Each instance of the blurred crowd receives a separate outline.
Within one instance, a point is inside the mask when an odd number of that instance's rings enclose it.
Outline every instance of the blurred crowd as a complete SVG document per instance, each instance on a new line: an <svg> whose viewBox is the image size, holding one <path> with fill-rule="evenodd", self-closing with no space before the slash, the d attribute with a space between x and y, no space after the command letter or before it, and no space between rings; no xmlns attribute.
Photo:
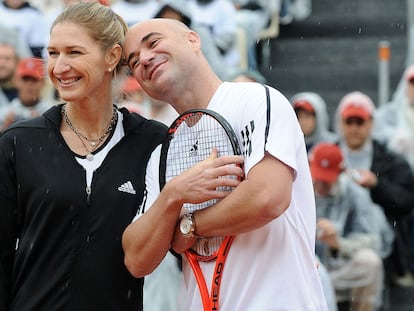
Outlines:
<svg viewBox="0 0 414 311"><path fill-rule="evenodd" d="M320 270L330 276L325 278L326 293L331 292L331 309L335 310L339 306L340 310L379 310L383 304L384 290L387 286L400 287L414 287L414 259L413 254L414 244L414 192L414 166L414 65L409 65L402 75L405 94L402 98L378 107L369 96L359 91L354 91L344 95L337 105L334 118L330 120L325 102L319 94L312 92L299 92L292 97L291 101L305 137L314 185L317 213L316 253L318 262L325 268Z"/></svg>
<svg viewBox="0 0 414 311"><path fill-rule="evenodd" d="M241 71L250 70L259 76L257 51L259 41L266 39L268 28L277 26L281 23L290 23L297 19L304 19L311 14L310 0L140 0L99 0L103 4L109 6L130 25L142 20L154 17L177 18L201 35L203 43L203 52L216 73L224 80L229 80ZM15 73L20 61L25 59L27 65L32 63L27 58L39 59L45 62L47 58L47 46L49 38L49 30L54 20L63 9L80 0L60 0L56 1L46 0L2 0L0 4L0 106L1 110L0 129L27 116L34 116L58 101L57 95L46 78L45 72L20 77ZM122 81L121 76L116 87L120 100L144 113L149 113L151 99L141 96L139 105L130 100L131 85L126 88L128 94L124 94L123 85L127 85L128 81ZM21 96L29 91L33 93L28 100ZM37 72L41 69L36 67Z"/></svg>
<svg viewBox="0 0 414 311"><path fill-rule="evenodd" d="M379 310L383 302L383 294L385 286L414 287L414 213L414 66L410 66L402 74L406 91L404 98L378 108L371 98L357 90L343 96L338 103L334 119L330 121L324 99L317 93L300 90L290 99L305 137L314 185L317 213L316 258L331 310L336 310L344 304L355 310ZM269 26L287 24L307 18L312 12L311 0L101 0L102 4L109 6L130 24L154 17L179 19L202 37L202 49L212 67L221 79L228 81L249 81L268 83L258 68L257 46ZM66 7L78 1L72 0L53 1L49 0L2 0L0 4L0 130L19 120L32 118L39 115L60 100L47 78L46 65L49 30L56 16ZM137 81L127 75L118 78L114 86L117 96L115 101L119 106L169 125L178 115L169 104L154 100L144 93ZM179 295L180 269L175 257L167 256L162 265L149 277L146 286L148 300L144 300L145 310L174 310L171 303ZM165 292L165 299L158 299L161 287Z"/></svg>

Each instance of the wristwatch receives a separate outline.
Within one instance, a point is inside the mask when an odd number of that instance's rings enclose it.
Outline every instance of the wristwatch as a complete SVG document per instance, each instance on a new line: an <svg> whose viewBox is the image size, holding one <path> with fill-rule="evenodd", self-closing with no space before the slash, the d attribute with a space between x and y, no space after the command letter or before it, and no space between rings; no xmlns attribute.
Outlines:
<svg viewBox="0 0 414 311"><path fill-rule="evenodd" d="M180 230L184 237L194 237L195 225L193 214L194 213L186 213L188 214L184 214L180 222Z"/></svg>

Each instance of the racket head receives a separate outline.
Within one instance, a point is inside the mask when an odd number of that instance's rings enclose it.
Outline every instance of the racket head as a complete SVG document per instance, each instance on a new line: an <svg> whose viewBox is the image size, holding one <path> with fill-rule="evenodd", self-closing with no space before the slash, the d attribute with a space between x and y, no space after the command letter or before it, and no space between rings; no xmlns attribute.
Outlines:
<svg viewBox="0 0 414 311"><path fill-rule="evenodd" d="M159 177L160 189L162 189L167 181L173 177L178 175L183 171L189 168L208 157L210 155L213 145L217 143L217 139L210 133L203 137L206 140L198 143L197 134L193 127L198 125L202 120L203 116L210 118L208 120L213 122L206 123L212 130L216 130L220 137L227 137L228 139L216 146L218 150L218 156L229 155L241 155L241 149L237 137L229 123L218 113L214 111L206 109L192 109L183 113L174 120L168 129L168 133L166 139L162 145L160 158ZM185 163L181 170L173 174L167 174L167 166L173 161L170 157L172 152L177 152L180 158L185 158L187 152L189 157L194 156L193 161ZM189 150L171 150L171 148L188 147ZM201 144L205 144L201 150L197 147ZM183 138L182 135L189 135ZM183 133L187 129L187 134ZM192 126L187 127L188 123ZM182 141L182 145L178 144ZM183 142L185 138L187 141Z"/></svg>
<svg viewBox="0 0 414 311"><path fill-rule="evenodd" d="M213 111L206 109L193 109L183 113L174 120L169 128L167 137L161 148L159 175L160 188L162 189L168 181L201 161L205 160L211 153L214 146L217 150L218 156L231 155L241 155L241 149L237 137L229 123L219 114ZM199 259L204 258L206 261L214 259L215 254L223 241L223 237L215 237L211 238L200 238L195 244L192 250L199 255ZM219 200L215 199L197 204L184 203L184 207L190 212L203 209L216 204ZM227 187L224 187L218 190L227 191L232 190ZM227 178L237 178L234 176L224 176Z"/></svg>

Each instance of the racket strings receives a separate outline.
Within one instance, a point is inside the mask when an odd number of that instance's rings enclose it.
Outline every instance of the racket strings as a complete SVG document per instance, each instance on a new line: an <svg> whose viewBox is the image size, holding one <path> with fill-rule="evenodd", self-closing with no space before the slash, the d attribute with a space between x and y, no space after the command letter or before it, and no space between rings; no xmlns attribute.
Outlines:
<svg viewBox="0 0 414 311"><path fill-rule="evenodd" d="M219 157L225 155L233 155L234 153L232 144L228 136L226 131L218 121L210 115L200 114L190 114L181 120L180 124L175 127L175 133L171 137L167 154L165 178L166 182L193 166L209 157L214 147L217 149ZM202 238L197 241L193 247L193 251L198 255L213 258L218 249L223 241L223 237L214 237L210 238ZM190 212L203 209L215 204L220 200L215 199L197 204L185 203L184 207ZM232 187L220 187L216 190L225 191L231 191ZM222 176L228 178L236 178L233 176Z"/></svg>

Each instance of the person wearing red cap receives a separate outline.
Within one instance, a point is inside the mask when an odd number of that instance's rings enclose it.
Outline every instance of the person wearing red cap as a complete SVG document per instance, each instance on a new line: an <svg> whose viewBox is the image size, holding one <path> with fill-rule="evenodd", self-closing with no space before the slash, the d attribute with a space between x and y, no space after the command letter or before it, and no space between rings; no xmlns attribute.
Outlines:
<svg viewBox="0 0 414 311"><path fill-rule="evenodd" d="M18 62L13 81L17 89L18 94L17 98L13 99L9 105L0 108L0 129L3 129L15 122L32 118L39 116L44 112L51 107L52 103L47 100L42 92L45 90L46 83L45 78L45 68L43 60L39 58L24 58Z"/></svg>
<svg viewBox="0 0 414 311"><path fill-rule="evenodd" d="M383 286L383 266L381 257L388 255L391 249L393 233L381 209L371 201L370 196L354 183L346 173L342 151L337 145L328 143L318 143L309 154L311 173L314 185L317 216L317 241L316 246L317 254L322 264L327 268L336 292L337 299L341 305L351 302L352 310L374 310L382 305L381 295ZM383 234L388 240L382 239Z"/></svg>
<svg viewBox="0 0 414 311"><path fill-rule="evenodd" d="M290 100L294 109L305 138L306 147L308 152L315 145L320 142L336 142L338 139L336 134L329 130L329 118L325 101L323 99L319 94L312 92L301 92L294 95Z"/></svg>
<svg viewBox="0 0 414 311"><path fill-rule="evenodd" d="M393 250L386 262L387 280L398 286L414 286L414 279L410 271L409 263L413 255L411 249L410 224L414 207L414 175L407 161L400 155L389 150L386 145L379 141L375 136L375 105L367 95L360 92L351 92L342 98L337 109L338 123L338 129L341 140L340 145L344 155L346 166L357 171L359 176L355 181L368 192L372 200L382 208L388 220L393 226L396 237Z"/></svg>

